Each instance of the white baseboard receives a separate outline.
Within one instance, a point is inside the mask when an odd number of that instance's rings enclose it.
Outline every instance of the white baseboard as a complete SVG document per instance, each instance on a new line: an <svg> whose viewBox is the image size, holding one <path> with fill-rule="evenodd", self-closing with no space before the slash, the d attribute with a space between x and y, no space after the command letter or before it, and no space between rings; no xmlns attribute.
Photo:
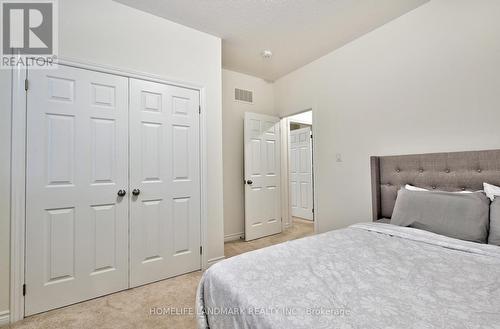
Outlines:
<svg viewBox="0 0 500 329"><path fill-rule="evenodd" d="M209 267L220 261L224 260L225 258L225 256L222 256L208 260L207 264L208 266Z"/></svg>
<svg viewBox="0 0 500 329"><path fill-rule="evenodd" d="M8 325L10 322L10 313L7 309L7 311L1 311L0 314L0 326Z"/></svg>
<svg viewBox="0 0 500 329"><path fill-rule="evenodd" d="M244 232L238 232L240 233L235 233L227 235L224 236L224 242L236 241L237 240L244 238Z"/></svg>

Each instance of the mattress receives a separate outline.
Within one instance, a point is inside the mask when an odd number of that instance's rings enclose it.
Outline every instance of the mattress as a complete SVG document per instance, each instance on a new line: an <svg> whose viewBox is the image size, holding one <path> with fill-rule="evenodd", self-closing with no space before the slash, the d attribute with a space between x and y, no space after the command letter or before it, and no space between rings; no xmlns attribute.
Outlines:
<svg viewBox="0 0 500 329"><path fill-rule="evenodd" d="M292 241L243 254L215 264L205 272L198 287L196 304L199 328L225 329L254 328L317 328L500 328L500 247L463 241L420 230L381 223L362 223L347 228Z"/></svg>

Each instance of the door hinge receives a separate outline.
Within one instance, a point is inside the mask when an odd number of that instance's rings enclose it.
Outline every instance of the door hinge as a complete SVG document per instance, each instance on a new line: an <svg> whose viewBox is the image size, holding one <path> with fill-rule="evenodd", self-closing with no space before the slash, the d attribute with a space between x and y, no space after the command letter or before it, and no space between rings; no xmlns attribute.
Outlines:
<svg viewBox="0 0 500 329"><path fill-rule="evenodd" d="M25 79L25 91L28 91L29 87L29 83L28 79Z"/></svg>
<svg viewBox="0 0 500 329"><path fill-rule="evenodd" d="M203 248L204 247L200 246L200 256L203 252Z"/></svg>
<svg viewBox="0 0 500 329"><path fill-rule="evenodd" d="M312 212L314 215L314 208L312 208Z"/></svg>
<svg viewBox="0 0 500 329"><path fill-rule="evenodd" d="M26 284L23 284L22 291L23 296L27 295L26 294Z"/></svg>
<svg viewBox="0 0 500 329"><path fill-rule="evenodd" d="M199 114L201 114L201 104L199 107Z"/></svg>

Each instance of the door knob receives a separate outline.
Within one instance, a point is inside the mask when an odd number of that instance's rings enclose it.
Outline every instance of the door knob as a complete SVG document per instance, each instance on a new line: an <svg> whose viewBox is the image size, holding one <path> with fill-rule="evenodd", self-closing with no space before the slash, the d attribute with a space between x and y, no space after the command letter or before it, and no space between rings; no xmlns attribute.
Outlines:
<svg viewBox="0 0 500 329"><path fill-rule="evenodd" d="M124 197L126 195L126 191L122 189L118 191L117 194L119 197Z"/></svg>
<svg viewBox="0 0 500 329"><path fill-rule="evenodd" d="M250 185L254 184L253 183L253 181L251 180L247 180L247 184Z"/></svg>
<svg viewBox="0 0 500 329"><path fill-rule="evenodd" d="M134 189L132 192L132 193L134 196L138 196L140 193L140 189Z"/></svg>

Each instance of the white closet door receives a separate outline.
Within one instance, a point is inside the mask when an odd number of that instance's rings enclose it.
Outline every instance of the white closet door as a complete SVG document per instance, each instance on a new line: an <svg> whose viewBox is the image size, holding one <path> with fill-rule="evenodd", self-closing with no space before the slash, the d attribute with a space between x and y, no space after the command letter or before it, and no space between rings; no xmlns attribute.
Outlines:
<svg viewBox="0 0 500 329"><path fill-rule="evenodd" d="M281 216L280 167L280 118L252 113L245 113L244 127L245 181L245 237L247 241L278 233L282 230Z"/></svg>
<svg viewBox="0 0 500 329"><path fill-rule="evenodd" d="M200 269L201 265L200 248L200 180L199 135L199 92L193 90L145 81L130 79L130 190L136 192L131 201L130 212L130 274L131 286L136 286Z"/></svg>
<svg viewBox="0 0 500 329"><path fill-rule="evenodd" d="M34 70L29 72L29 90L27 94L27 159L26 278L27 292L25 302L25 314L29 315L81 301L127 288L128 284L128 199L117 195L118 190L127 188L128 180L128 82L125 78L61 65L55 70Z"/></svg>
<svg viewBox="0 0 500 329"><path fill-rule="evenodd" d="M312 151L311 128L304 128L291 131L290 134L290 183L292 216L309 220L313 220L313 199L312 176Z"/></svg>

